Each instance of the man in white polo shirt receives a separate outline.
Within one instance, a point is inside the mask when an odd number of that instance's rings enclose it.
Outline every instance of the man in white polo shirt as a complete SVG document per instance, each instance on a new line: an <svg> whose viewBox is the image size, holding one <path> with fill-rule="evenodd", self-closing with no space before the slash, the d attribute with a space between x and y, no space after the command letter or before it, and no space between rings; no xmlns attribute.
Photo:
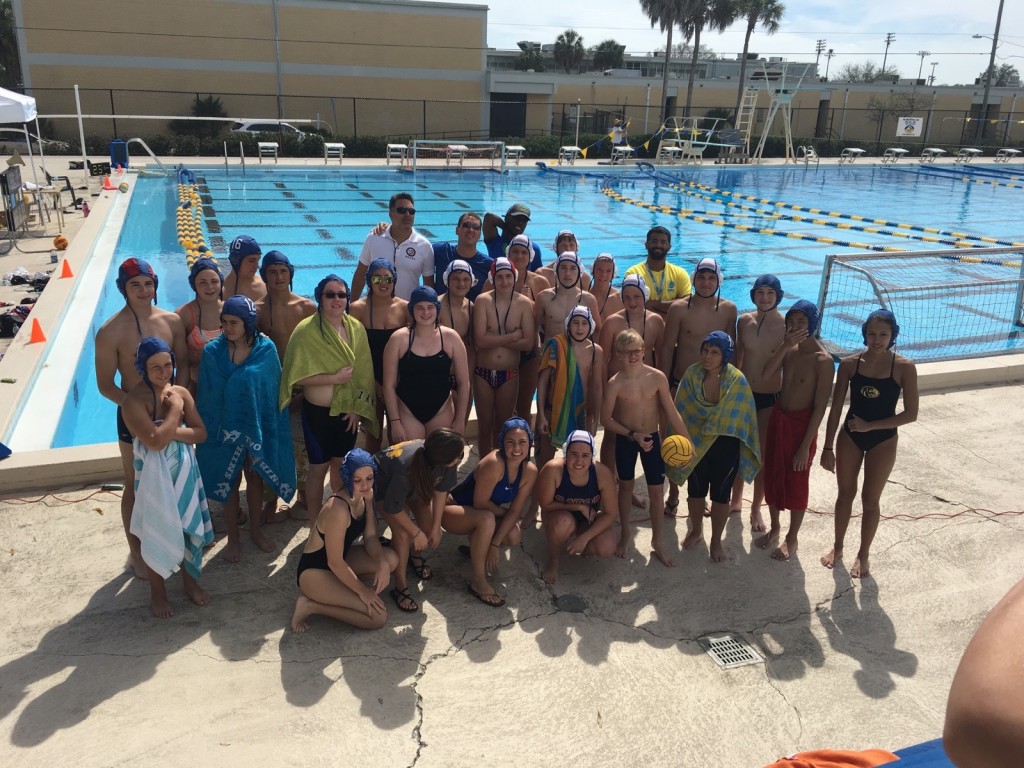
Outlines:
<svg viewBox="0 0 1024 768"><path fill-rule="evenodd" d="M413 290L419 285L421 276L424 285L434 287L434 261L431 243L413 229L415 211L413 197L407 193L399 193L392 196L389 202L389 215L391 223L381 235L370 233L364 242L350 290L350 303L359 298L365 286L366 274L369 265L374 259L383 258L394 264L397 272L395 296L408 300Z"/></svg>

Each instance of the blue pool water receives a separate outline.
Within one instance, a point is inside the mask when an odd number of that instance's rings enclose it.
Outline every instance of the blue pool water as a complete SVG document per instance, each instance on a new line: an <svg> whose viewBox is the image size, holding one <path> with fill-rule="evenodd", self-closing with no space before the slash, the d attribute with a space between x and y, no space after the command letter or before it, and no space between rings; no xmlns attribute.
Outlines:
<svg viewBox="0 0 1024 768"><path fill-rule="evenodd" d="M672 261L691 269L701 256L718 257L726 275L722 295L749 309L748 291L753 278L766 271L778 274L787 293L785 305L798 298L817 300L824 260L828 253L863 250L740 230L640 207L639 203L689 210L716 220L814 236L920 250L947 247L801 222L779 221L693 197L630 170L606 179L604 172L559 173L525 169L505 175L438 171L415 175L383 170L292 170L259 168L246 171L199 170L207 238L226 265L226 244L238 234L252 234L266 250L279 248L296 264L295 292L310 295L319 278L332 271L350 278L366 234L376 222L387 220L387 200L394 192L407 191L415 195L417 229L432 240L455 239L455 220L465 211L502 213L514 202L526 202L534 212L527 231L549 254L557 230L568 228L576 232L585 264L601 251L614 253L622 270L646 257L643 242L647 228L660 223L673 233ZM733 190L762 199L1011 240L1024 240L1024 232L1010 211L1020 211L1024 190L1010 186L965 184L958 173L935 173L909 165L900 167L744 168L664 169L673 176L713 188ZM97 393L92 365L94 331L124 304L113 283L117 264L132 255L152 262L160 276L159 305L170 310L191 299L183 253L176 240L174 213L177 189L167 178L140 177L137 184L78 368L52 445L56 447L114 441L114 406ZM613 188L621 198L608 197L601 188ZM764 209L765 203L739 202Z"/></svg>

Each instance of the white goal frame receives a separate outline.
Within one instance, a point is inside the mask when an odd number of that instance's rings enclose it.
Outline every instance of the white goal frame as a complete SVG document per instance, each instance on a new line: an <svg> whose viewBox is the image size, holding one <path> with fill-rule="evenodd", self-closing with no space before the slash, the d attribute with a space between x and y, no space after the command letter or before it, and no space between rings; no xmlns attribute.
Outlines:
<svg viewBox="0 0 1024 768"><path fill-rule="evenodd" d="M505 172L507 164L507 149L504 141L488 141L453 139L437 140L415 139L410 142L403 165L404 169L415 172L419 170L480 170Z"/></svg>

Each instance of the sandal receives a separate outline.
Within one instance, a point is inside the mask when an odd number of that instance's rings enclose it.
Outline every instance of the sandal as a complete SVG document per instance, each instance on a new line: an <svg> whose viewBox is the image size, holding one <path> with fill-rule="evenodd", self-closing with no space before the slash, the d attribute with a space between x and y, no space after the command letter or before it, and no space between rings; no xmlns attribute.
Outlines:
<svg viewBox="0 0 1024 768"><path fill-rule="evenodd" d="M469 593L481 602L490 607L501 607L505 605L505 598L501 597L498 593L494 592L486 594L476 591L470 583L467 587Z"/></svg>
<svg viewBox="0 0 1024 768"><path fill-rule="evenodd" d="M416 576L423 581L430 581L433 577L433 573L432 569L426 561L424 557L410 553L408 560L408 567L412 569Z"/></svg>
<svg viewBox="0 0 1024 768"><path fill-rule="evenodd" d="M389 595L395 603L399 610L409 613L415 612L419 610L419 605L411 595L407 587L399 589L397 587L390 590Z"/></svg>
<svg viewBox="0 0 1024 768"><path fill-rule="evenodd" d="M664 516L669 517L675 517L679 506L678 497L676 500L666 503L664 507Z"/></svg>

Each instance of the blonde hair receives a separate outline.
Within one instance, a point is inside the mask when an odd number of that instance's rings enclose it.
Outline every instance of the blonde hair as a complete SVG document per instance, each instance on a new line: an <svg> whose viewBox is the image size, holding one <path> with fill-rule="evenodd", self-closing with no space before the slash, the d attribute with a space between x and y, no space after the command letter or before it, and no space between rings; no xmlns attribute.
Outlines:
<svg viewBox="0 0 1024 768"><path fill-rule="evenodd" d="M613 349L616 354L621 354L625 352L627 347L638 346L644 349L644 340L640 333L635 330L630 328L622 331L617 334L613 343Z"/></svg>

